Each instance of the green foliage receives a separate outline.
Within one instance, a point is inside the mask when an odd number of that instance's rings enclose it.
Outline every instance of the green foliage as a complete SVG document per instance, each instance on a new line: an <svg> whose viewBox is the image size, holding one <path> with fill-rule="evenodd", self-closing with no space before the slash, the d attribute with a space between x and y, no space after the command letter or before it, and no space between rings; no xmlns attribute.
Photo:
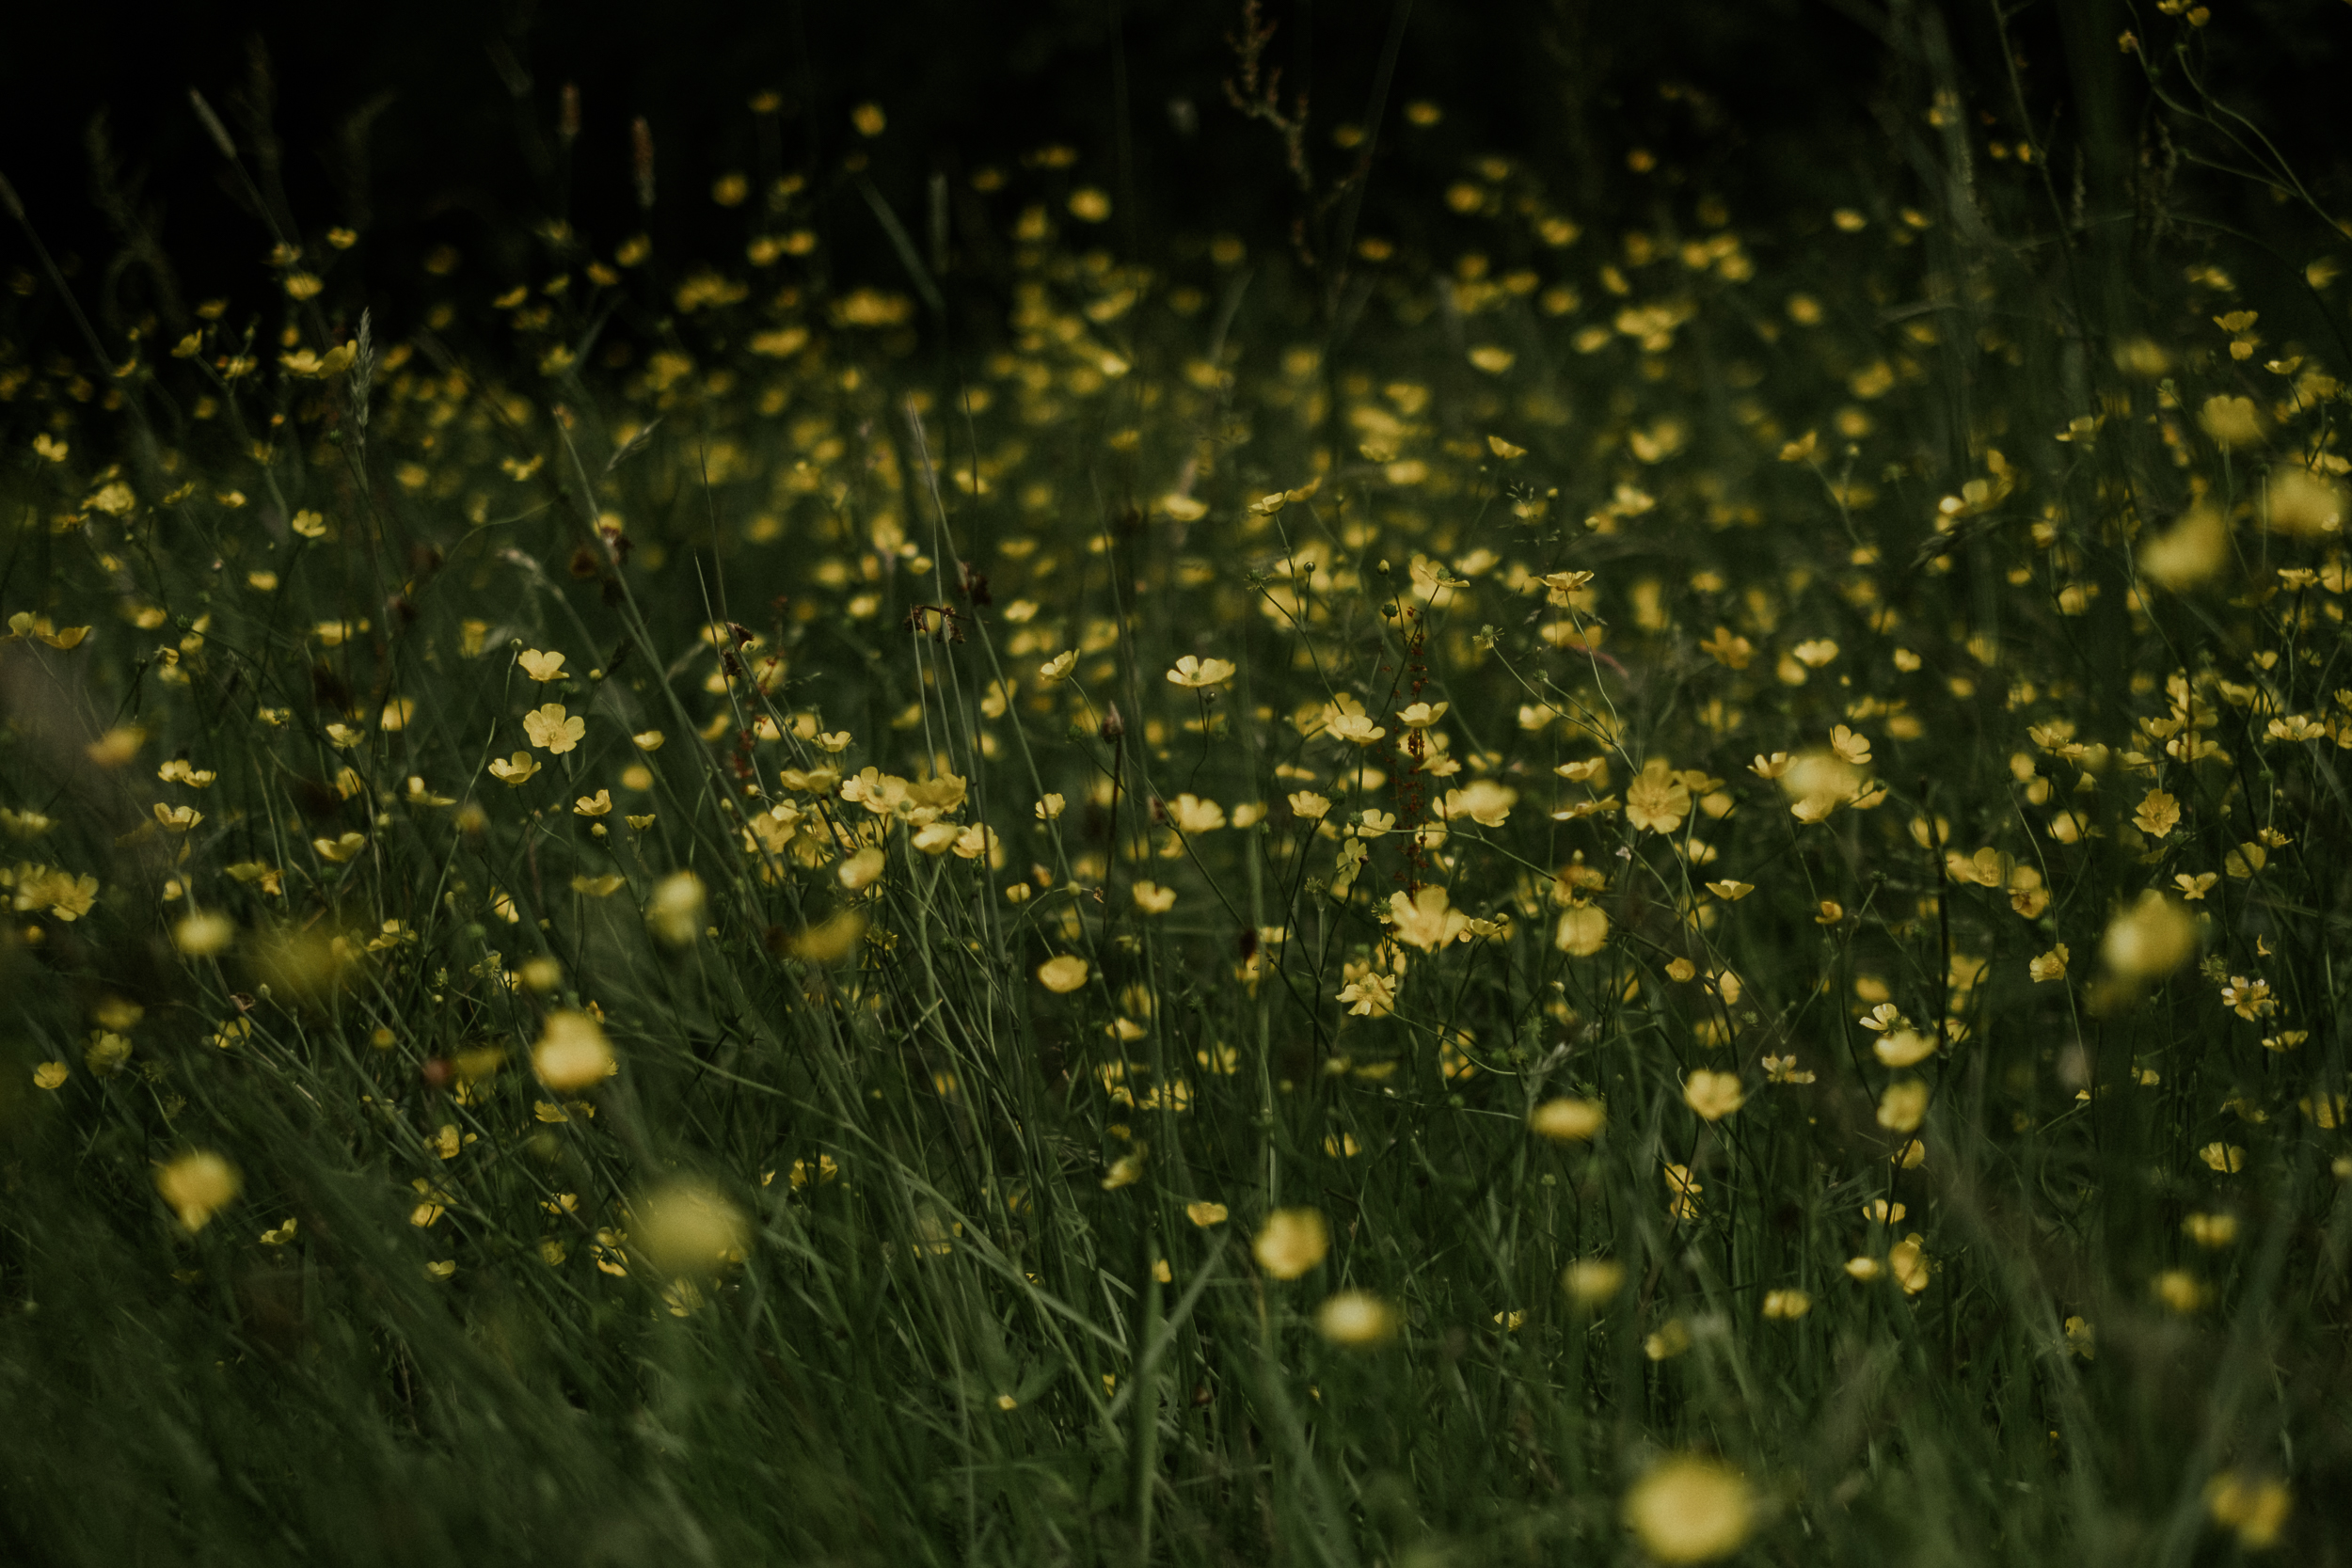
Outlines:
<svg viewBox="0 0 2352 1568"><path fill-rule="evenodd" d="M0 1244L0 1534L31 1560L1317 1561L2058 1559L2330 1551L2320 1501L2352 1479L2342 1355L2351 1171L2332 960L2351 836L2333 230L2293 266L2189 225L2157 166L2070 202L2039 132L1981 127L1920 43L1925 121L1908 165L1834 211L1752 214L1642 160L1622 212L1573 211L1521 162L1486 157L1421 202L1442 251L1359 231L1348 191L1315 191L1292 250L1224 236L1153 266L1105 249L1119 203L1038 167L975 181L973 228L921 249L871 185L913 291L827 277L802 183L747 195L744 263L705 268L541 221L529 275L494 282L436 256L389 327L340 294L333 258L366 237L280 228L272 309L142 336L97 364L8 356L3 794L8 802ZM2180 135L2241 134L2194 97L2189 51L2144 67Z"/></svg>

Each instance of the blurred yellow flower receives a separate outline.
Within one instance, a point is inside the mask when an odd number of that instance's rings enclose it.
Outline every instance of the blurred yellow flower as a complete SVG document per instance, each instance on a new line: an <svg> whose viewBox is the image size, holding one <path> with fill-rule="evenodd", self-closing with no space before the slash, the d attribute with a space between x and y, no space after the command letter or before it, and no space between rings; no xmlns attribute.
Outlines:
<svg viewBox="0 0 2352 1568"><path fill-rule="evenodd" d="M313 839L312 847L323 859L335 863L345 863L356 858L367 845L365 835L356 832L347 832L332 839L322 837Z"/></svg>
<svg viewBox="0 0 2352 1568"><path fill-rule="evenodd" d="M157 1191L189 1232L200 1230L217 1212L232 1200L241 1187L239 1174L227 1161L215 1152L200 1150L187 1152L158 1167L154 1178Z"/></svg>
<svg viewBox="0 0 2352 1568"><path fill-rule="evenodd" d="M182 953L192 958L211 957L226 949L235 937L236 926L227 915L215 911L193 911L176 924L173 930L174 942Z"/></svg>
<svg viewBox="0 0 2352 1568"><path fill-rule="evenodd" d="M2140 575L2157 586L2177 593L2191 589L2217 575L2230 561L2230 528L2223 515L2209 503L2196 503L2165 531L2147 540L2139 549Z"/></svg>
<svg viewBox="0 0 2352 1568"><path fill-rule="evenodd" d="M1085 958L1073 955L1061 955L1041 962L1037 971L1038 980L1050 991L1059 994L1071 993L1085 985L1089 975L1089 966Z"/></svg>
<svg viewBox="0 0 2352 1568"><path fill-rule="evenodd" d="M1606 1109L1600 1101L1574 1098L1554 1098L1537 1106L1530 1117L1531 1131L1555 1142L1587 1142L1599 1134L1606 1123Z"/></svg>
<svg viewBox="0 0 2352 1568"><path fill-rule="evenodd" d="M1322 1336L1332 1343L1352 1348L1368 1348L1383 1344L1393 1338L1396 1331L1396 1312L1376 1295L1357 1289L1337 1292L1326 1300L1317 1311L1316 1325Z"/></svg>
<svg viewBox="0 0 2352 1568"><path fill-rule="evenodd" d="M1935 1038L1907 1027L1883 1032L1872 1043L1873 1053L1883 1066L1899 1069L1914 1066L1934 1054L1939 1046Z"/></svg>
<svg viewBox="0 0 2352 1568"><path fill-rule="evenodd" d="M1744 1102L1744 1091L1738 1074L1700 1069L1691 1073L1684 1086L1684 1098L1687 1104L1706 1121L1718 1121L1739 1110Z"/></svg>
<svg viewBox="0 0 2352 1568"><path fill-rule="evenodd" d="M1757 1505L1753 1490L1741 1473L1714 1459L1677 1454L1655 1465L1627 1494L1623 1509L1624 1520L1651 1560L1667 1564L1695 1563L1727 1556L1745 1543L1755 1528Z"/></svg>
<svg viewBox="0 0 2352 1568"><path fill-rule="evenodd" d="M2204 1497L2210 1517L2218 1525L2234 1531L2244 1548L2259 1550L2275 1544L2293 1506L2289 1488L2279 1480L2240 1470L2219 1473L2207 1483Z"/></svg>
<svg viewBox="0 0 2352 1568"><path fill-rule="evenodd" d="M2201 938L2197 920L2175 902L2153 889L2143 892L2138 900L2119 912L2108 925L2102 942L2102 956L2108 968L2128 981L2161 980L2193 958Z"/></svg>
<svg viewBox="0 0 2352 1568"><path fill-rule="evenodd" d="M1287 1280L1298 1278L1321 1263L1328 1250L1328 1232L1323 1213L1311 1208L1279 1209L1270 1213L1253 1243L1253 1254L1262 1269L1276 1279Z"/></svg>
<svg viewBox="0 0 2352 1568"><path fill-rule="evenodd" d="M1555 947L1574 957L1590 957L1599 952L1606 942L1610 926L1607 914L1595 904L1571 904L1562 914L1555 933Z"/></svg>
<svg viewBox="0 0 2352 1568"><path fill-rule="evenodd" d="M1624 1285L1625 1267L1614 1259L1589 1258L1571 1262L1564 1271L1562 1284L1565 1293L1579 1307L1590 1308L1614 1296Z"/></svg>
<svg viewBox="0 0 2352 1568"><path fill-rule="evenodd" d="M541 1038L532 1048L532 1069L542 1083L558 1093L573 1092L593 1086L617 1071L618 1063L599 1022L584 1012L563 1010L548 1014Z"/></svg>
<svg viewBox="0 0 2352 1568"><path fill-rule="evenodd" d="M1924 1119L1930 1100L1930 1087L1923 1080L1908 1079L1892 1084L1883 1093L1876 1117L1879 1125L1895 1132L1907 1133L1915 1131Z"/></svg>
<svg viewBox="0 0 2352 1568"><path fill-rule="evenodd" d="M1914 1232L1889 1249L1886 1266L1906 1294L1915 1295L1925 1291L1930 1281L1930 1271L1921 1236Z"/></svg>
<svg viewBox="0 0 2352 1568"><path fill-rule="evenodd" d="M746 1214L715 1187L695 1179L680 1179L667 1183L632 1205L629 1230L635 1253L650 1261L659 1272L671 1276L714 1275L740 1259L754 1233Z"/></svg>

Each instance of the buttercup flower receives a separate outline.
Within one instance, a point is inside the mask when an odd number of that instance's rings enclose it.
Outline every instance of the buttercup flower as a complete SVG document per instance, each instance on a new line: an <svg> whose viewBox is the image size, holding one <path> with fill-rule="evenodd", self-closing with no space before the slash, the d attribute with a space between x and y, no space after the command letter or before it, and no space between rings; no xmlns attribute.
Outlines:
<svg viewBox="0 0 2352 1568"><path fill-rule="evenodd" d="M1219 658L1202 658L1189 654L1179 657L1165 678L1171 684L1189 689L1202 689L1217 685L1232 678L1238 669L1234 663Z"/></svg>
<svg viewBox="0 0 2352 1568"><path fill-rule="evenodd" d="M1656 1464L1626 1496L1623 1512L1626 1524L1652 1560L1668 1564L1694 1563L1727 1556L1745 1543L1756 1526L1756 1501L1752 1488L1740 1473L1717 1460L1678 1454Z"/></svg>
<svg viewBox="0 0 2352 1568"><path fill-rule="evenodd" d="M548 704L525 715L523 722L529 740L533 747L560 755L572 751L585 736L585 719L577 715L568 716L564 707L558 704Z"/></svg>
<svg viewBox="0 0 2352 1568"><path fill-rule="evenodd" d="M1685 1085L1684 1097L1687 1104L1708 1122L1720 1120L1737 1111L1744 1102L1744 1091L1737 1073L1714 1071L1701 1069L1692 1071Z"/></svg>
<svg viewBox="0 0 2352 1568"><path fill-rule="evenodd" d="M175 1212L183 1227L192 1232L202 1229L214 1215L234 1198L242 1184L236 1169L216 1153L201 1150L185 1153L157 1168L154 1182L161 1196Z"/></svg>
<svg viewBox="0 0 2352 1568"><path fill-rule="evenodd" d="M1289 1280L1300 1277L1321 1262L1328 1250L1328 1232L1323 1214L1314 1209L1297 1208L1273 1211L1252 1243L1253 1254L1263 1272L1276 1279Z"/></svg>

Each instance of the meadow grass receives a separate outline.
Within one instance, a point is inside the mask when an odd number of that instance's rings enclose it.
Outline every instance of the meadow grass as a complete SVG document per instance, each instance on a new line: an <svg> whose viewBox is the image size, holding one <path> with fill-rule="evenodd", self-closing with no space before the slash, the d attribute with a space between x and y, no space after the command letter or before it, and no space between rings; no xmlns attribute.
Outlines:
<svg viewBox="0 0 2352 1568"><path fill-rule="evenodd" d="M1964 94L1924 27L1902 49L1908 167L1815 209L1755 214L1634 148L1615 208L1571 212L1529 162L1482 156L1438 190L1311 189L1301 227L1136 258L1114 198L1051 149L906 218L849 163L814 182L712 175L745 248L710 260L532 218L529 268L492 277L453 250L371 310L337 277L366 235L315 230L256 186L277 251L267 299L0 361L6 807L0 1532L17 1561L1126 1562L2214 1561L2263 1548L2334 1562L2352 1464L2343 1337L2352 1171L2333 966L2346 816L2341 245L2277 163L2278 243L2201 228L2186 176L2015 122L2007 90ZM2194 91L2195 27L2172 17L2120 66L2158 89L2169 133L2270 150ZM876 217L902 271L834 276L811 218L820 198ZM1282 180L1296 106L1248 92ZM1388 104L1384 136L1428 131L1441 105Z"/></svg>

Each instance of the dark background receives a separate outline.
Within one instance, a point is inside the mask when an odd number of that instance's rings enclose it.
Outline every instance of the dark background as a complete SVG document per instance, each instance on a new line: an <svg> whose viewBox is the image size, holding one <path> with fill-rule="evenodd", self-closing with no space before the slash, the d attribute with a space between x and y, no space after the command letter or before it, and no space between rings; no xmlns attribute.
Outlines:
<svg viewBox="0 0 2352 1568"><path fill-rule="evenodd" d="M95 4L16 8L0 40L0 161L53 251L72 261L78 292L121 244L92 195L87 135L100 114L123 188L180 272L184 300L265 289L266 233L242 204L186 96L200 87L251 151L235 106L253 98L254 42L265 48L287 199L310 242L332 223L364 230L356 264L376 296L412 287L426 250L452 242L498 281L523 266L520 222L562 209L600 247L643 226L631 194L628 121L644 114L657 137L660 199L649 225L663 253L723 261L739 254L747 214L714 207L707 187L726 168L832 169L852 143L866 146L876 187L915 226L933 170L956 176L1057 141L1082 154L1060 180L1135 195L1104 234L1143 257L1217 229L1279 242L1296 208L1273 136L1225 103L1239 0L900 0L894 4L577 3ZM1851 198L1899 159L1888 115L1917 122L1923 79L1884 47L1876 0L1415 0L1409 11L1366 216L1373 227L1428 221L1431 197L1470 155L1500 151L1542 165L1546 182L1589 227L1629 199L1624 150L1642 144L1729 199L1737 222L1761 223ZM2342 149L2352 10L2339 0L2214 0L2219 15L2201 41L2211 85L2294 156L2322 198L2351 211ZM2119 149L2147 137L2147 95L2111 43L2124 25L2169 38L2179 24L2112 0L2042 0L2012 13L2021 87L2042 129L2064 136L2105 115ZM1283 90L1313 95L1313 151L1326 180L1344 166L1328 130L1362 117L1392 14L1386 0L1269 0ZM1989 5L1957 1L1895 10L1941 17L1970 106L2019 129ZM896 273L884 238L859 196L820 182L818 222L845 273ZM563 83L578 83L585 114L566 183L553 132ZM888 133L867 145L849 127L848 110L870 100L888 111ZM764 150L746 100L766 87L787 103ZM1397 111L1413 99L1437 101L1447 118L1434 130L1408 131ZM0 226L0 273L31 262L14 225Z"/></svg>

